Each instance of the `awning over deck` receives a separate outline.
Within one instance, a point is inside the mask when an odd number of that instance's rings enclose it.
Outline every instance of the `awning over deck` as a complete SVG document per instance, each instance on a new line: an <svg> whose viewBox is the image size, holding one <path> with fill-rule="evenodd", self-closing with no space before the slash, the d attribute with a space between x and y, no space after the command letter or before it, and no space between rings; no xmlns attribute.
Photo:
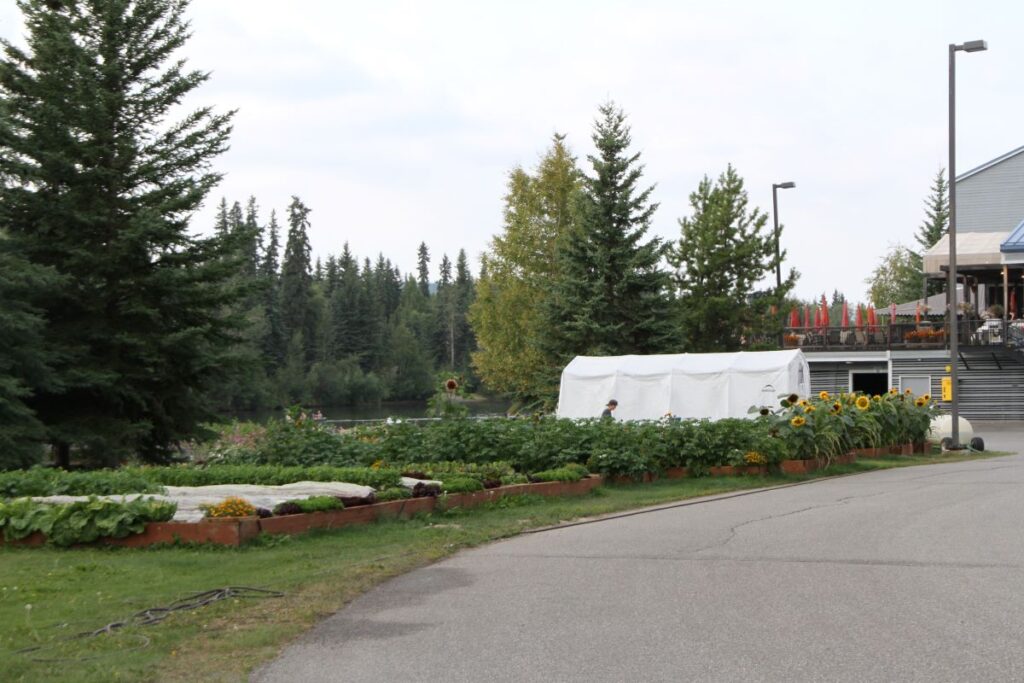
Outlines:
<svg viewBox="0 0 1024 683"><path fill-rule="evenodd" d="M1002 243L999 250L1004 254L1024 254L1024 221L1022 221L1010 234Z"/></svg>
<svg viewBox="0 0 1024 683"><path fill-rule="evenodd" d="M1001 250L1008 233L1000 232L967 232L957 234L957 266L990 266L994 269L1002 266L1004 262ZM923 254L923 269L925 273L934 274L942 273L949 263L949 246L948 235L944 235L939 241Z"/></svg>

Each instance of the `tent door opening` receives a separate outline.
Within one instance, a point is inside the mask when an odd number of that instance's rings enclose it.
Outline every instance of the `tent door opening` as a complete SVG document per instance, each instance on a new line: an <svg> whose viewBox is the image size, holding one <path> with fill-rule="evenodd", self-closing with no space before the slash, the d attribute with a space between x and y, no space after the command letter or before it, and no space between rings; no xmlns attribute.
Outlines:
<svg viewBox="0 0 1024 683"><path fill-rule="evenodd" d="M869 372L850 372L850 388L851 392L861 392L868 395L883 394L888 390L888 377L887 373Z"/></svg>

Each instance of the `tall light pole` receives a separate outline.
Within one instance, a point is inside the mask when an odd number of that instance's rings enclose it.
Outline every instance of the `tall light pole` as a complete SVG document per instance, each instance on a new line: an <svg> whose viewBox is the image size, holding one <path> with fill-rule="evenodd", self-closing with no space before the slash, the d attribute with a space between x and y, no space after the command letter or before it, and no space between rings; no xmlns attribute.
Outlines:
<svg viewBox="0 0 1024 683"><path fill-rule="evenodd" d="M973 40L959 45L949 44L949 111L948 115L949 127L948 131L949 175L949 226L948 230L949 258L947 288L950 304L950 319L951 331L950 338L951 430L952 448L959 448L959 417L958 402L959 396L957 363L958 365L958 341L959 329L957 313L958 303L956 292L957 267L956 256L956 188L955 153L955 57L957 51L974 52L987 50L987 43L983 40Z"/></svg>
<svg viewBox="0 0 1024 683"><path fill-rule="evenodd" d="M784 182L772 185L773 201L774 235L775 246L776 266L777 292L781 290L781 259L780 238L778 214L777 199L777 190L795 188L795 183L791 181Z"/></svg>

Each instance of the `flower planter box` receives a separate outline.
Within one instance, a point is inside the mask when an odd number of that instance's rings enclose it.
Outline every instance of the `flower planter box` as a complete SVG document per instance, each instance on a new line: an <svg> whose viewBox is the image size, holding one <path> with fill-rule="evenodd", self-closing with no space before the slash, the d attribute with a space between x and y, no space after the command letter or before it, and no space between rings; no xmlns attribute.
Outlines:
<svg viewBox="0 0 1024 683"><path fill-rule="evenodd" d="M643 476L639 478L635 478L623 475L614 475L611 480L613 483L620 484L649 483L653 481L656 477L653 473L648 472L643 474Z"/></svg>
<svg viewBox="0 0 1024 683"><path fill-rule="evenodd" d="M817 460L811 459L806 460L785 460L781 461L780 466L782 472L788 474L806 474L816 472L819 468L819 464Z"/></svg>
<svg viewBox="0 0 1024 683"><path fill-rule="evenodd" d="M737 474L737 468L730 465L724 466L712 466L709 468L710 476L733 476Z"/></svg>
<svg viewBox="0 0 1024 683"><path fill-rule="evenodd" d="M856 462L858 455L856 452L850 452L845 454L840 455L836 460L838 464L844 465L848 465Z"/></svg>
<svg viewBox="0 0 1024 683"><path fill-rule="evenodd" d="M238 546L246 541L256 537L260 533L259 517L234 517L206 519L199 522L155 522L147 524L146 528L142 533L121 538L104 538L97 542L102 544L129 547L142 547L159 544L188 543L210 543L219 545Z"/></svg>
<svg viewBox="0 0 1024 683"><path fill-rule="evenodd" d="M887 449L882 449L874 447L868 447L864 448L857 448L852 451L859 457L868 458L874 458L887 453Z"/></svg>
<svg viewBox="0 0 1024 683"><path fill-rule="evenodd" d="M902 455L907 456L913 455L915 451L915 447L912 442L908 442L902 445Z"/></svg>

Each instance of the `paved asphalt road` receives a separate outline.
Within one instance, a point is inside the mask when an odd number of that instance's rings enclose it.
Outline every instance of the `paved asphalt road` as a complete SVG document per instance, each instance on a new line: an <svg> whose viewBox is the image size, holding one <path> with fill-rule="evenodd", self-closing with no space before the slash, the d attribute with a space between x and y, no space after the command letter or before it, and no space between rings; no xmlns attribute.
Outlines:
<svg viewBox="0 0 1024 683"><path fill-rule="evenodd" d="M465 553L381 585L316 627L253 677L257 682L334 681L808 681L1024 681L1024 455L989 460L883 471L733 497L522 536ZM1020 451L1024 428L980 429L991 449Z"/></svg>

